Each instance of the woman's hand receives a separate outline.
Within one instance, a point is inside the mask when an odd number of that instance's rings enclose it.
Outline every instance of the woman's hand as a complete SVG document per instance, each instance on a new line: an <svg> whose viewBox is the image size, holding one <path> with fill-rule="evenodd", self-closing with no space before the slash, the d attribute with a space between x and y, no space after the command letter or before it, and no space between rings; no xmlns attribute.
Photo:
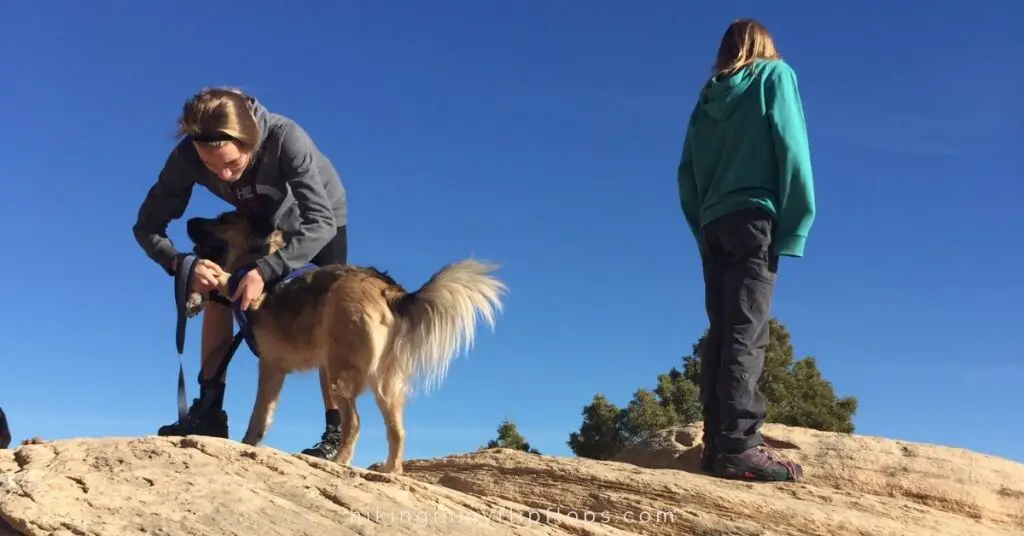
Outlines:
<svg viewBox="0 0 1024 536"><path fill-rule="evenodd" d="M207 259L199 259L194 269L191 282L192 290L195 292L205 293L220 287L220 280L229 276L219 265Z"/></svg>
<svg viewBox="0 0 1024 536"><path fill-rule="evenodd" d="M265 284L258 270L252 269L245 274L240 280L235 293L231 298L232 301L236 301L241 300L240 309L243 311L247 311L252 302L257 298L263 294Z"/></svg>

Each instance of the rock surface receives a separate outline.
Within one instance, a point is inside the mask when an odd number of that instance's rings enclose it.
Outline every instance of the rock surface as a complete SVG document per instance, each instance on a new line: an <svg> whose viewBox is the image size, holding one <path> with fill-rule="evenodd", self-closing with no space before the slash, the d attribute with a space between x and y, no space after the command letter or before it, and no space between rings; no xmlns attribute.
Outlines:
<svg viewBox="0 0 1024 536"><path fill-rule="evenodd" d="M699 454L699 426L665 431L623 452L615 462L553 457L499 449L428 460L407 460L405 475L392 476L214 438L114 438L65 440L0 451L0 536L31 535L417 535L737 535L1024 535L1024 465L959 449L770 425L764 428L768 440L806 467L803 483L755 484L721 480L693 473Z"/></svg>

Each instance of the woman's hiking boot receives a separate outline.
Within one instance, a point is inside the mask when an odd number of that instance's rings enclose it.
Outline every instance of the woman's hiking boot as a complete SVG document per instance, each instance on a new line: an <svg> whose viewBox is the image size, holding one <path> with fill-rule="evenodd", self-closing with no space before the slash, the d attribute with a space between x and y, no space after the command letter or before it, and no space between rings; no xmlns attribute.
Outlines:
<svg viewBox="0 0 1024 536"><path fill-rule="evenodd" d="M714 463L714 473L725 478L744 480L776 482L801 480L803 476L801 466L787 459L767 445L760 445L738 454L729 454L719 453Z"/></svg>
<svg viewBox="0 0 1024 536"><path fill-rule="evenodd" d="M328 424L325 431L322 435L320 441L310 448L304 449L301 453L307 455L328 460L334 460L338 453L342 438L340 427L334 424Z"/></svg>
<svg viewBox="0 0 1024 536"><path fill-rule="evenodd" d="M228 438L229 433L228 422L228 416L224 410L217 408L210 408L199 414L200 399L193 399L193 403L189 410L188 415L184 423L177 421L168 425L161 426L156 433L160 436L174 436L199 435L224 438Z"/></svg>
<svg viewBox="0 0 1024 536"><path fill-rule="evenodd" d="M200 398L194 399L189 409L185 422L177 421L168 425L161 426L156 433L160 436L174 436L199 435L224 438L228 438L229 432L227 414L222 408L225 385L215 385L200 383Z"/></svg>

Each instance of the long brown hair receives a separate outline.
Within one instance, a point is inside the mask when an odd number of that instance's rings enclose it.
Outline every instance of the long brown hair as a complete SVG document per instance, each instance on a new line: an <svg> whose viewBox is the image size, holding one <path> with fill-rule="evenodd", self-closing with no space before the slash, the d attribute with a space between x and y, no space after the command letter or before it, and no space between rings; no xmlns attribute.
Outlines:
<svg viewBox="0 0 1024 536"><path fill-rule="evenodd" d="M260 138L259 126L248 106L249 97L239 90L232 88L218 88L204 88L185 102L177 126L177 135L182 136L190 136L194 141L214 146L229 142L235 142L243 152L250 153L256 149Z"/></svg>
<svg viewBox="0 0 1024 536"><path fill-rule="evenodd" d="M721 40L713 70L713 76L725 76L730 75L748 66L754 61L760 59L768 60L782 59L768 30L760 23L753 19L745 18L734 21L726 30Z"/></svg>

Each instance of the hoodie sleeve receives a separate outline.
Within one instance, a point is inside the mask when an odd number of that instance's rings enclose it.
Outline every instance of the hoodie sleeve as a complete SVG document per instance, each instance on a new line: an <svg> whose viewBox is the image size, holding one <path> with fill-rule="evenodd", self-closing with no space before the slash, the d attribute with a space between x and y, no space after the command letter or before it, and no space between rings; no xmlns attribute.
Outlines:
<svg viewBox="0 0 1024 536"><path fill-rule="evenodd" d="M778 216L775 248L782 255L801 257L815 216L815 200L808 134L796 74L789 66L780 61L765 84L765 100L768 111L779 168L779 205L777 209Z"/></svg>
<svg viewBox="0 0 1024 536"><path fill-rule="evenodd" d="M168 274L173 275L171 264L178 252L167 235L167 227L170 221L181 218L188 206L195 182L187 172L177 147L169 156L154 185L150 188L139 209L136 222L132 228L136 240L147 255L165 270Z"/></svg>
<svg viewBox="0 0 1024 536"><path fill-rule="evenodd" d="M700 206L692 156L692 128L697 114L697 104L692 111L688 122L679 165L677 169L677 179L679 199L682 211L687 224L696 239L700 244Z"/></svg>
<svg viewBox="0 0 1024 536"><path fill-rule="evenodd" d="M288 238L286 246L271 255L256 260L257 268L264 281L272 281L309 262L333 238L337 231L334 215L323 186L321 176L317 170L314 144L306 132L298 124L291 124L282 134L280 164L285 180L297 202L301 221L298 232Z"/></svg>

